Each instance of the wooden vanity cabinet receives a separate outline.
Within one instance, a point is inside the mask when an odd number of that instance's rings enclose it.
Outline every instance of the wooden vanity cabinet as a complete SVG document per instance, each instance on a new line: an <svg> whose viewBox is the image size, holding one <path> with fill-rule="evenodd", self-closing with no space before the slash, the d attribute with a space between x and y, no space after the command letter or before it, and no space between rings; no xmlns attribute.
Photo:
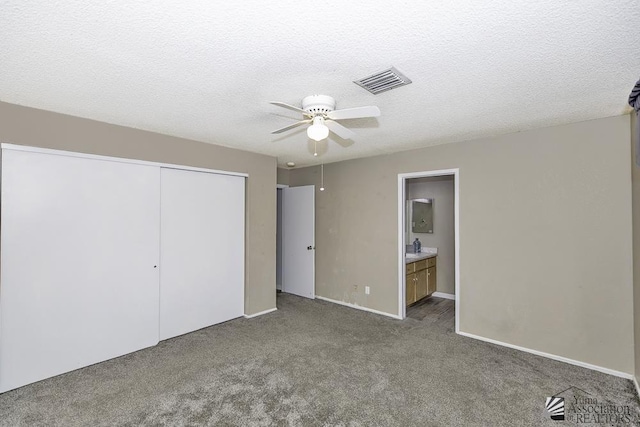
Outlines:
<svg viewBox="0 0 640 427"><path fill-rule="evenodd" d="M406 264L406 305L410 305L432 294L436 291L436 257L429 258Z"/></svg>

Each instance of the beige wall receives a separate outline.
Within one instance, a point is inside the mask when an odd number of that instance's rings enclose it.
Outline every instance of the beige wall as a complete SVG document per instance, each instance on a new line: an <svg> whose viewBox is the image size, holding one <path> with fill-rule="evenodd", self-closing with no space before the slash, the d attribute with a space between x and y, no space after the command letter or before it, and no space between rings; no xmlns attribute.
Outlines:
<svg viewBox="0 0 640 427"><path fill-rule="evenodd" d="M633 339L630 138L629 116L625 115L483 139L325 165L325 192L316 192L316 294L397 315L398 308L397 221L397 177L399 173L460 168L460 329L465 332L627 373L634 371ZM318 167L291 171L290 186L319 182ZM364 285L371 286L371 295L364 295Z"/></svg>
<svg viewBox="0 0 640 427"><path fill-rule="evenodd" d="M418 237L424 247L434 247L438 249L437 264L437 291L449 294L455 294L455 244L454 211L454 176L439 177L421 178L408 180L406 194L408 199L423 198L433 198L433 217L434 225L432 234L410 232L408 244Z"/></svg>
<svg viewBox="0 0 640 427"><path fill-rule="evenodd" d="M634 255L633 260L634 284L634 322L635 344L635 375L637 380L640 376L640 167L635 164L636 145L635 134L639 132L637 119L635 114L631 114L631 131L632 139L631 143L632 149L632 188L633 210L633 251Z"/></svg>
<svg viewBox="0 0 640 427"><path fill-rule="evenodd" d="M289 183L289 177L290 173L289 169L277 168L277 184L288 185Z"/></svg>
<svg viewBox="0 0 640 427"><path fill-rule="evenodd" d="M248 173L246 196L246 215L245 314L252 314L275 307L276 187L276 158L198 142L94 121L0 102L0 141L17 144L103 155L239 172Z"/></svg>

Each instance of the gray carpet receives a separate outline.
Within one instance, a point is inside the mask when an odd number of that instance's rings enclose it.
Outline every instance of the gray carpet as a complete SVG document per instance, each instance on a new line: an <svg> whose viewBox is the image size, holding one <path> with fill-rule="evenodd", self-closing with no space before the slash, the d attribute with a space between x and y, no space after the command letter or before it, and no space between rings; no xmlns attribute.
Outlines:
<svg viewBox="0 0 640 427"><path fill-rule="evenodd" d="M285 294L278 294L278 312L252 319L239 319L163 342L157 346L5 393L0 396L0 425L5 426L191 426L203 425L240 426L549 426L570 425L566 422L553 421L542 412L545 398L573 386L583 390L566 393L588 393L600 403L606 402L629 406L632 417L640 415L639 403L630 381L456 335L451 324L410 319L399 321L317 300L308 300Z"/></svg>

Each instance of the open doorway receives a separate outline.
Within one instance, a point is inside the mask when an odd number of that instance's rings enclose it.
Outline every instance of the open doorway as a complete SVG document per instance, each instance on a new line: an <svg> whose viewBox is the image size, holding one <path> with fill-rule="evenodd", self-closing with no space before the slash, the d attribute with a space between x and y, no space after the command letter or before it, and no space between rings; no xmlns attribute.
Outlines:
<svg viewBox="0 0 640 427"><path fill-rule="evenodd" d="M427 317L431 319L453 317L456 334L459 330L459 193L459 169L449 169L402 174L398 174L398 258L399 274L398 278L399 314L402 318L411 317L420 320Z"/></svg>

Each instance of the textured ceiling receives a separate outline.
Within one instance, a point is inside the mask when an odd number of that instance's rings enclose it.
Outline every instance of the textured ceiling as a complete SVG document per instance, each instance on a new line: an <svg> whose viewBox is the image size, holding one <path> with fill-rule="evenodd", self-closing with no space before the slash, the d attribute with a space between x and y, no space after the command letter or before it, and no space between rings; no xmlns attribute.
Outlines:
<svg viewBox="0 0 640 427"><path fill-rule="evenodd" d="M625 113L627 95L640 74L640 0L526 1L499 0L448 2L431 0L306 2L297 0L224 2L206 1L12 1L0 1L0 100L68 114L277 156L280 165L293 160L299 165L328 162ZM269 132L291 123L297 114L268 104L273 100L299 105L302 98L311 94L326 94L336 98L338 108L377 104L383 113L380 118L342 121L358 134L353 142L331 138L319 144L321 155L317 158L303 128L275 136ZM393 65L413 80L413 84L377 95L370 94L351 82Z"/></svg>

